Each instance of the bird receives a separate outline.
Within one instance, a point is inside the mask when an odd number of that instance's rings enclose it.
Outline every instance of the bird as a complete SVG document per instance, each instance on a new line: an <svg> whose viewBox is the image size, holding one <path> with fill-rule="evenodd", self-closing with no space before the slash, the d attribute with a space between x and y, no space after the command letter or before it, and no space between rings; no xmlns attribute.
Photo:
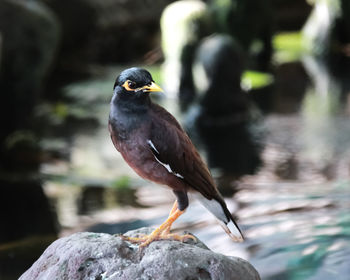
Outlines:
<svg viewBox="0 0 350 280"><path fill-rule="evenodd" d="M123 236L124 239L137 244L142 248L157 240L174 240L183 241L190 238L196 240L195 236L188 234L181 235L170 233L171 226L185 211L189 204L188 193L192 193L217 219L227 234L236 242L242 242L244 238L242 232L233 218L217 188L208 168L187 134L173 115L165 109L151 100L150 94L154 92L162 92L161 87L156 84L151 75L145 68L133 67L121 72L117 77L114 85L113 95L111 99L108 126L112 142L128 165L142 178L159 184L168 186L173 192L176 199L167 219L150 234L137 237L129 237Z"/></svg>

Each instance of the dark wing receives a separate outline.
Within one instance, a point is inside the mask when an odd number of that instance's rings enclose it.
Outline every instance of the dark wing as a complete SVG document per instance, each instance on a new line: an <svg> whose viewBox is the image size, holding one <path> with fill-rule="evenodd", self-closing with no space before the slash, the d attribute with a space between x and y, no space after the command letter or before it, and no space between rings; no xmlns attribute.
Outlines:
<svg viewBox="0 0 350 280"><path fill-rule="evenodd" d="M153 105L152 112L152 122L150 138L150 147L156 159L164 165L168 165L173 173L183 180L191 187L199 192L205 197L209 199L216 198L218 195L213 179L206 165L201 158L198 152L187 135L183 130L175 118L163 108L157 105Z"/></svg>

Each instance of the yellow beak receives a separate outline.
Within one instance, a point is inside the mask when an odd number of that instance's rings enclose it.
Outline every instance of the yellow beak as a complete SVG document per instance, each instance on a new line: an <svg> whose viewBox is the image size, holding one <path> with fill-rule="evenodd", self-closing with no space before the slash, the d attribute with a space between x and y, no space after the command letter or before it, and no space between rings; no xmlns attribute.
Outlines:
<svg viewBox="0 0 350 280"><path fill-rule="evenodd" d="M141 88L142 91L147 92L163 92L162 88L153 82L149 85L147 85Z"/></svg>

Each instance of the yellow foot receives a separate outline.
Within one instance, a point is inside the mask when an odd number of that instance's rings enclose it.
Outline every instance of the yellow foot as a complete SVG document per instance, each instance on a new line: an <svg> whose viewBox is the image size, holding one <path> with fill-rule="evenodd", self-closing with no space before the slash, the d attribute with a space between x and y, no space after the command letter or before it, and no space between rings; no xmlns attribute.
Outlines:
<svg viewBox="0 0 350 280"><path fill-rule="evenodd" d="M197 238L190 234L183 234L185 235L174 234L168 233L164 234L164 233L159 236L159 239L166 240L174 240L183 242L188 239L192 239L193 241L197 242Z"/></svg>
<svg viewBox="0 0 350 280"><path fill-rule="evenodd" d="M153 235L154 234L147 235L143 235L139 237L130 237L121 235L120 237L124 240L129 241L129 242L139 244L140 247L144 247L148 246L151 242L159 240L174 240L183 242L188 239L193 239L196 243L197 239L193 235L189 234L181 235L177 234L163 233L159 233L161 234Z"/></svg>
<svg viewBox="0 0 350 280"><path fill-rule="evenodd" d="M186 239L190 238L196 241L196 239L194 236L187 234L184 235L170 234L170 230L171 226L176 219L185 212L183 211L178 209L177 206L177 202L175 202L173 207L167 220L163 223L149 235L142 235L139 237L133 237L121 236L123 239L131 242L140 244L138 248L143 248L147 246L152 242L156 240L177 240L182 242Z"/></svg>
<svg viewBox="0 0 350 280"><path fill-rule="evenodd" d="M141 243L147 240L149 236L150 235L140 234L139 237L132 237L121 235L119 235L123 240L128 241L132 243Z"/></svg>

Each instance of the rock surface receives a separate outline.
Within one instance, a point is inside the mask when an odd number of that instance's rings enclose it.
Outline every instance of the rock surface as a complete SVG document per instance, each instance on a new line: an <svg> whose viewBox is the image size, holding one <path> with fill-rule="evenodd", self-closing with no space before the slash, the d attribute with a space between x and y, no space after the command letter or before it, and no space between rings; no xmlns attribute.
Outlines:
<svg viewBox="0 0 350 280"><path fill-rule="evenodd" d="M140 251L137 246L125 241L121 238L107 234L82 232L58 240L51 244L37 261L18 279L22 280L37 279L106 279L110 280L117 279L185 279L189 280L202 279L243 279L247 280L260 279L259 274L247 261L236 257L229 257L212 252L200 240L196 244L191 239L185 243L174 241L160 241L151 243L148 247ZM130 236L136 236L140 233L148 233L153 229L143 228L124 234Z"/></svg>

